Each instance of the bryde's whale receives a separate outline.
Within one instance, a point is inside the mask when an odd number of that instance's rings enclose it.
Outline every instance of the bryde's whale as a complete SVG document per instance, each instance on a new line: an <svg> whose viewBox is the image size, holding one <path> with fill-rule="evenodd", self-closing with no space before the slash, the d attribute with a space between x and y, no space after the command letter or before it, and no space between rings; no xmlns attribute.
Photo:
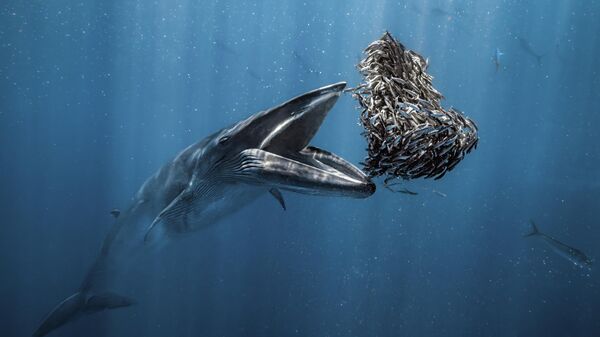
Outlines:
<svg viewBox="0 0 600 337"><path fill-rule="evenodd" d="M361 170L339 156L308 144L339 97L346 84L341 82L314 90L294 98L276 107L257 113L186 148L145 182L134 197L130 207L118 213L114 211L115 222L103 242L100 253L84 279L78 291L66 298L51 311L33 335L40 337L82 315L109 309L131 306L134 300L107 290L107 281L125 255L133 249L138 251L176 236L196 231L213 224L251 202L262 194L271 193L285 210L282 190L305 194L365 198L375 193L375 186Z"/></svg>

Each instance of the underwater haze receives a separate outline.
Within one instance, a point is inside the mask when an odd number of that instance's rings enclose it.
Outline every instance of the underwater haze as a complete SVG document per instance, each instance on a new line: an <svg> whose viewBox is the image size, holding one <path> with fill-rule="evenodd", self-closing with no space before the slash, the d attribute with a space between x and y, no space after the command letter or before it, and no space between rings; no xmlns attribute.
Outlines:
<svg viewBox="0 0 600 337"><path fill-rule="evenodd" d="M126 208L143 182L183 149L218 130L310 90L344 80L352 88L362 81L356 66L365 47L388 31L406 46L428 58L434 86L445 95L444 106L456 106L479 125L479 146L441 180L418 179L401 184L416 195L391 192L376 178L377 192L367 199L312 196L282 191L287 211L269 193L209 228L169 239L160 247L141 247L127 272L113 280L122 294L136 300L133 306L82 316L51 332L47 336L151 336L600 336L600 274L595 265L580 267L548 242L529 237L531 218L542 232L593 259L600 257L600 142L600 62L600 1L555 0L409 1L188 1L176 0L134 1L2 0L0 10L0 336L31 336L51 309L78 289L115 220L109 211ZM356 99L345 92L310 143L335 153L358 166L367 154Z"/></svg>

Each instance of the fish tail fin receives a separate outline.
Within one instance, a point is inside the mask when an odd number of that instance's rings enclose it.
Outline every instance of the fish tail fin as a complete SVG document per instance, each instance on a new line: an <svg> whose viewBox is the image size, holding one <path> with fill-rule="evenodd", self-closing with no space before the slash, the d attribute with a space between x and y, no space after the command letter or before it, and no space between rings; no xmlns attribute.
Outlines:
<svg viewBox="0 0 600 337"><path fill-rule="evenodd" d="M37 330L33 333L33 337L41 337L62 326L65 324L74 320L84 313L91 313L107 309L111 309L130 306L135 302L126 297L111 293L102 293L90 295L80 291L68 297L58 304L46 317Z"/></svg>
<svg viewBox="0 0 600 337"><path fill-rule="evenodd" d="M531 232L527 234L526 234L522 237L528 237L538 235L540 233L534 221L532 220L530 220L531 228Z"/></svg>

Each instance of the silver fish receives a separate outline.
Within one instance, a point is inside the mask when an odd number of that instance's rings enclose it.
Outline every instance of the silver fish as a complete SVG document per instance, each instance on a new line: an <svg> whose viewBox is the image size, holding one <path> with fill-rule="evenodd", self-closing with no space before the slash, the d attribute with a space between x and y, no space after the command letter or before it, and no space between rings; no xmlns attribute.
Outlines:
<svg viewBox="0 0 600 337"><path fill-rule="evenodd" d="M505 54L502 52L501 52L499 48L496 48L493 60L495 67L497 73L501 65L500 61L501 57Z"/></svg>
<svg viewBox="0 0 600 337"><path fill-rule="evenodd" d="M522 37L518 38L520 46L527 54L528 54L535 58L539 66L541 63L543 55L536 52L533 48L530 42L526 39Z"/></svg>
<svg viewBox="0 0 600 337"><path fill-rule="evenodd" d="M562 242L552 237L541 232L537 227L535 223L531 219L531 232L523 236L528 237L538 238L544 241L554 252L570 261L577 266L581 268L586 268L591 269L593 261L588 257L581 251Z"/></svg>

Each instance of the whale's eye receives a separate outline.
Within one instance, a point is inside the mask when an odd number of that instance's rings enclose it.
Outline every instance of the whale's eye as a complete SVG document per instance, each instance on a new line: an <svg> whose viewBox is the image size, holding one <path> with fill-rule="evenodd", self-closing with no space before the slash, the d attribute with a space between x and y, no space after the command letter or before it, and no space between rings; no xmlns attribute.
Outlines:
<svg viewBox="0 0 600 337"><path fill-rule="evenodd" d="M223 144L227 142L230 138L229 136L225 136L221 137L218 141L219 144Z"/></svg>

